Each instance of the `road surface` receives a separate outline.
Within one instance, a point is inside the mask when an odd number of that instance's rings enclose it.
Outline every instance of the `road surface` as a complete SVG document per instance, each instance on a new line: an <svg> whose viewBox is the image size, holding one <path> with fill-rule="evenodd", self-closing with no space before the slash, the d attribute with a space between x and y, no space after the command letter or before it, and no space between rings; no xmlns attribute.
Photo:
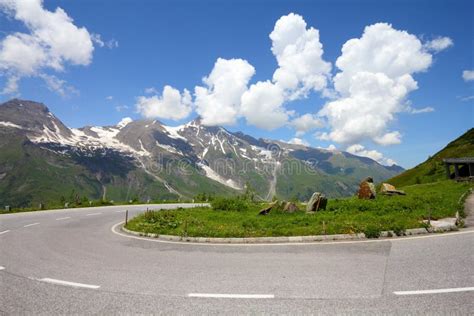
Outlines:
<svg viewBox="0 0 474 316"><path fill-rule="evenodd" d="M454 314L473 314L474 307L474 230L467 229L454 233L368 242L346 242L287 245L206 245L165 243L126 237L113 232L111 228L124 219L124 210L129 208L131 216L149 206L115 206L109 207L61 210L0 215L0 314L151 314L311 314L395 314Z"/></svg>

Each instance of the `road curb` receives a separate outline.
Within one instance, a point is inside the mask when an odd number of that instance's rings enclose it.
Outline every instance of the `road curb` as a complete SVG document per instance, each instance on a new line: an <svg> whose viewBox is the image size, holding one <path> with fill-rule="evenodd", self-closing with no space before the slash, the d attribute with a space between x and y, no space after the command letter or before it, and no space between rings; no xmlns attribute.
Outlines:
<svg viewBox="0 0 474 316"><path fill-rule="evenodd" d="M352 234L316 235L308 236L271 237L260 237L238 238L223 238L201 237L187 237L171 235L162 235L151 233L147 233L132 231L126 228L121 223L120 228L124 233L135 236L152 238L168 242L184 242L200 244L252 244L293 243L318 242L337 241L346 241L369 240L364 233ZM441 228L424 228L406 229L404 236L411 236L446 232L458 230L457 225L452 225ZM380 236L381 238L402 237L397 235L392 231L383 231Z"/></svg>

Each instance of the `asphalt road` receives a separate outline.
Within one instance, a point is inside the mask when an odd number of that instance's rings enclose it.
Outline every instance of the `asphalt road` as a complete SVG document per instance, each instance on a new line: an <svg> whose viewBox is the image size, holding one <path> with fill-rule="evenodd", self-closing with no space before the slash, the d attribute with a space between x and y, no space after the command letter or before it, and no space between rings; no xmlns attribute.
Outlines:
<svg viewBox="0 0 474 316"><path fill-rule="evenodd" d="M371 314L474 314L474 231L469 228L453 233L409 238L360 242L346 242L276 245L206 245L165 243L126 237L113 232L111 228L124 219L124 209L130 209L130 216L150 205L59 210L40 212L0 215L0 314L170 314ZM470 202L474 207L474 196L470 196Z"/></svg>

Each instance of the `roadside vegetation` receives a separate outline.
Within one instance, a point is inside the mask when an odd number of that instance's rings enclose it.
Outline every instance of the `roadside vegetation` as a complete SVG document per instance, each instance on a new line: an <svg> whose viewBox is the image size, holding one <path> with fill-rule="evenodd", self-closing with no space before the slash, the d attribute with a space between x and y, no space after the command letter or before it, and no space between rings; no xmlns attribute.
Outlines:
<svg viewBox="0 0 474 316"><path fill-rule="evenodd" d="M273 210L267 215L258 215L260 209L269 204L254 202L246 196L231 198L214 198L211 202L211 207L200 207L191 209L159 210L145 212L129 221L125 228L138 232L195 237L246 237L297 236L331 234L351 234L364 232L368 237L374 238L379 237L381 231L389 230L398 235L403 235L406 229L425 227L423 220L430 219L434 220L446 217L454 217L458 210L463 217L464 199L472 185L468 183L460 183L447 180L433 183L408 186L403 188L407 194L406 196L385 196L379 194L375 200L360 200L355 197L340 199L329 200L326 210L311 214L306 214L304 205L299 205L300 211L293 213L287 213L277 210Z"/></svg>

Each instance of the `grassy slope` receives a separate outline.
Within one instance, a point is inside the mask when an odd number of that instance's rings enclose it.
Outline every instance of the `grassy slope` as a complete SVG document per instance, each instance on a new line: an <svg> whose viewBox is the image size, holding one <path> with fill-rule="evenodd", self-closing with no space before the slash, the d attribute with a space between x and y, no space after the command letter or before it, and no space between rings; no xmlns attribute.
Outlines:
<svg viewBox="0 0 474 316"><path fill-rule="evenodd" d="M419 165L391 179L386 181L396 186L404 186L419 183L428 183L442 180L446 178L445 168L442 160L445 158L474 157L474 127L460 137L450 143L443 149L427 160Z"/></svg>
<svg viewBox="0 0 474 316"><path fill-rule="evenodd" d="M471 185L466 183L457 183L450 181L439 181L441 182L406 187L407 196L380 196L375 200L360 200L353 198L329 201L327 210L313 215L309 215L301 212L290 214L275 211L266 216L258 216L257 214L262 205L253 205L249 211L218 211L207 208L185 209L170 211L153 212L153 216L147 218L143 214L131 220L127 227L132 230L152 233L178 235L217 237L251 237L331 234L364 232L370 227L380 230L402 230L410 228L423 227L421 220L428 218L430 212L433 219L454 216L457 211L463 211L463 201L459 202L460 197L468 190Z"/></svg>

